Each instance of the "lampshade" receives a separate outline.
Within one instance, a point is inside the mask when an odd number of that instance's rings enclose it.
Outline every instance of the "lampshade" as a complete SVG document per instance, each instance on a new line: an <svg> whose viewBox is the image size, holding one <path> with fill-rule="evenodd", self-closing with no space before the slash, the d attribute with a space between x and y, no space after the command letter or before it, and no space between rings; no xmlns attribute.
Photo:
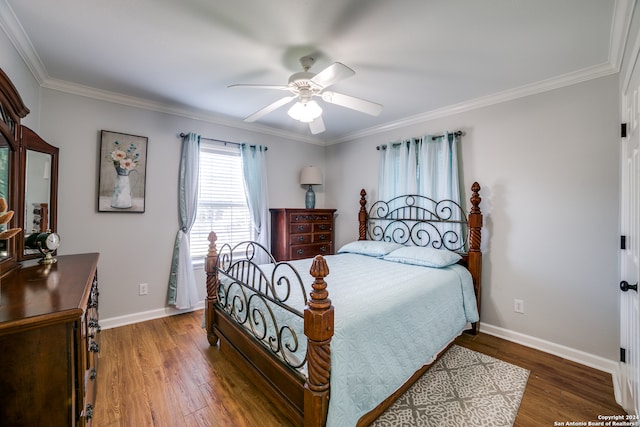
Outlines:
<svg viewBox="0 0 640 427"><path fill-rule="evenodd" d="M308 166L303 168L300 175L300 184L305 185L317 185L322 184L322 176L320 168L316 166Z"/></svg>
<svg viewBox="0 0 640 427"><path fill-rule="evenodd" d="M296 120L307 123L313 121L322 114L322 110L316 101L311 100L307 102L296 102L288 111L288 115Z"/></svg>

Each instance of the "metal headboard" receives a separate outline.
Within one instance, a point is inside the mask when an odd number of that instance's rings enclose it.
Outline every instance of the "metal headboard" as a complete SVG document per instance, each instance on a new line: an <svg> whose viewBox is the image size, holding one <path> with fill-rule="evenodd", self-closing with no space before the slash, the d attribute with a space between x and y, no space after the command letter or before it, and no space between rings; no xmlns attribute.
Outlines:
<svg viewBox="0 0 640 427"><path fill-rule="evenodd" d="M367 238L371 240L386 241L409 245L446 249L458 252L468 252L468 230L467 217L463 208L453 200L443 200L437 201L428 197L413 194L398 196L388 201L377 201L370 208L367 215Z"/></svg>

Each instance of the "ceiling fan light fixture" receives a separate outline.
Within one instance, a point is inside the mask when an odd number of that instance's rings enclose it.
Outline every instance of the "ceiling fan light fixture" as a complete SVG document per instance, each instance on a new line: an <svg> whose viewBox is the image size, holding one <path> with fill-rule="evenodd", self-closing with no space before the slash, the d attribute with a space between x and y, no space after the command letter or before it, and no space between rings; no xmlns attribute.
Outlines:
<svg viewBox="0 0 640 427"><path fill-rule="evenodd" d="M288 111L288 115L294 119L304 123L308 123L311 122L317 118L322 114L322 109L315 100L304 102L300 101L295 103Z"/></svg>

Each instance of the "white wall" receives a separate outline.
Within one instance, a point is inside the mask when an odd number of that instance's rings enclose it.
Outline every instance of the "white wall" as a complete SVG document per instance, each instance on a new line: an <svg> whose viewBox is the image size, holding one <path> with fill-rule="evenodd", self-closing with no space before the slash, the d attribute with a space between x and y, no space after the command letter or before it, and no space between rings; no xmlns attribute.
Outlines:
<svg viewBox="0 0 640 427"><path fill-rule="evenodd" d="M59 198L58 229L62 242L59 253L100 252L99 273L101 293L101 317L105 319L165 308L167 285L173 245L178 227L177 186L181 142L177 135L181 132L194 131L206 137L232 141L264 144L268 146L269 196L271 206L303 207L305 189L298 184L299 170L308 163L319 164L323 169L324 147L316 146L214 125L203 122L78 96L43 88L39 135L60 148ZM98 213L96 207L98 155L100 134L102 129L148 137L146 196L145 213ZM138 283L149 283L149 296L138 296ZM199 271L200 295L205 297L204 275ZM322 205L324 197L319 193L317 202Z"/></svg>
<svg viewBox="0 0 640 427"><path fill-rule="evenodd" d="M375 145L408 137L459 129L467 133L461 140L462 182L466 191L464 199L468 200L471 183L480 182L485 225L483 233L484 262L483 267L482 322L613 360L618 356L618 327L617 278L619 146L618 79L615 75L503 103L328 147L327 205L335 207L341 212L336 224L338 246L357 237L357 214L360 189L364 187L374 200L377 186L378 153ZM525 314L514 313L514 298L524 300Z"/></svg>

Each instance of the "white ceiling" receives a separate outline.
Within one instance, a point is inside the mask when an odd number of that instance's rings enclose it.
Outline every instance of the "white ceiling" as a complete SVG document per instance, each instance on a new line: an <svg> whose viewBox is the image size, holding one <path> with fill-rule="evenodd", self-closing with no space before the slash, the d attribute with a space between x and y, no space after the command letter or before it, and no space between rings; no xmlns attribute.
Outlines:
<svg viewBox="0 0 640 427"><path fill-rule="evenodd" d="M339 141L481 104L494 102L617 72L634 0L268 0L213 1L209 0L0 0L0 24L43 86L149 108L318 143ZM306 125L287 117L285 106L250 125L241 120L282 96L284 92L264 89L227 89L232 83L286 84L289 75L301 70L297 59L308 53L319 53L319 59L310 71L317 72L337 60L357 71L355 75L332 86L332 90L383 104L385 108L378 118L322 102L326 132L313 136Z"/></svg>

